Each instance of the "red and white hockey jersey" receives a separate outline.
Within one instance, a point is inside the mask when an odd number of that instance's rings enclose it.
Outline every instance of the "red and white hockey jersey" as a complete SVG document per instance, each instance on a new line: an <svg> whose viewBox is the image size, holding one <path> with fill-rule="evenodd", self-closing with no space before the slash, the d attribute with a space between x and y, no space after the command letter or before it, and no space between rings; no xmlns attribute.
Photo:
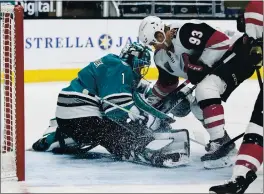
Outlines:
<svg viewBox="0 0 264 194"><path fill-rule="evenodd" d="M172 42L171 49L167 50L161 49L155 52L154 59L156 66L165 71L172 76L188 79L186 71L186 67L187 63L186 58L182 56L185 53L192 56L194 58L211 67L218 61L219 61L227 50L231 47L234 40L231 41L229 37L224 33L214 28L203 22L197 21L198 20L193 21L182 24L176 23L172 23L170 26L171 29L176 29L175 36ZM155 93L163 93L162 97L174 89L173 88L166 90L166 85L161 86L164 81L160 79L167 79L167 76L159 76L158 83L153 87L157 92Z"/></svg>
<svg viewBox="0 0 264 194"><path fill-rule="evenodd" d="M247 5L245 9L244 17L245 19L245 23L246 27L245 30L248 36L253 38L255 39L264 37L263 36L263 1L255 1L251 0Z"/></svg>

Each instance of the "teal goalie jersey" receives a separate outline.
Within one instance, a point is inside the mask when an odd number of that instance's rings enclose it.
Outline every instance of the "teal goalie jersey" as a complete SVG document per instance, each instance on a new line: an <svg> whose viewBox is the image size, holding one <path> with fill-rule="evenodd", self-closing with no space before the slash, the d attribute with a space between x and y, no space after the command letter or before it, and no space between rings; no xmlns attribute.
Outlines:
<svg viewBox="0 0 264 194"><path fill-rule="evenodd" d="M108 54L100 59L90 63L78 73L78 77L71 81L70 85L62 90L59 95L57 111L56 116L63 119L105 115L113 119L127 119L127 113L113 106L103 102L101 103L100 99L104 99L127 109L130 109L134 103L132 99L133 85L135 76L131 67L117 56L112 54Z"/></svg>

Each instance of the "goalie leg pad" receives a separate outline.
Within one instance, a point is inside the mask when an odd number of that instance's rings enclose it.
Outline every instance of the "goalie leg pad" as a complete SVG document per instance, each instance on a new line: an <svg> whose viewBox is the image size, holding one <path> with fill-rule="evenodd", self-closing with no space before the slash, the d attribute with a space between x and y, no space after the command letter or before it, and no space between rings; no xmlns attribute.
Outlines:
<svg viewBox="0 0 264 194"><path fill-rule="evenodd" d="M190 142L188 130L184 129L180 129L182 130L173 130L169 133L156 133L155 135L155 139L158 140L170 140L170 143L169 143L161 148L154 150L153 146L149 145L147 146L147 150L148 154L146 155L149 160L150 160L152 165L154 166L161 167L166 167L170 168L188 164L190 160L189 161L190 153Z"/></svg>

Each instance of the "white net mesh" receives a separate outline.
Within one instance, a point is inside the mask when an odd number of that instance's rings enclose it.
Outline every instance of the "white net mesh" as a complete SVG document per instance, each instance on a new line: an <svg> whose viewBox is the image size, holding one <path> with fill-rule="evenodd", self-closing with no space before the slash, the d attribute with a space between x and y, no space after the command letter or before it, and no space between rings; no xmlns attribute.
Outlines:
<svg viewBox="0 0 264 194"><path fill-rule="evenodd" d="M14 23L15 15L13 11L15 6L9 5L1 5L1 11L0 15L1 21L1 181L5 179L17 179L16 158L16 113L15 109L16 97L16 90L15 86L16 80L15 63L15 30Z"/></svg>

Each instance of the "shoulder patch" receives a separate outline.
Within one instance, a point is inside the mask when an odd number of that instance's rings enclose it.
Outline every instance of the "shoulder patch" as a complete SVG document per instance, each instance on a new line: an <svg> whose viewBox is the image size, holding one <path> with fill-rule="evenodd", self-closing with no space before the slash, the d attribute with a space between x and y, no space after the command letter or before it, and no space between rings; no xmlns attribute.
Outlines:
<svg viewBox="0 0 264 194"><path fill-rule="evenodd" d="M102 59L97 59L99 60L94 61L94 66L95 64L96 68L103 64L104 63L100 60Z"/></svg>

